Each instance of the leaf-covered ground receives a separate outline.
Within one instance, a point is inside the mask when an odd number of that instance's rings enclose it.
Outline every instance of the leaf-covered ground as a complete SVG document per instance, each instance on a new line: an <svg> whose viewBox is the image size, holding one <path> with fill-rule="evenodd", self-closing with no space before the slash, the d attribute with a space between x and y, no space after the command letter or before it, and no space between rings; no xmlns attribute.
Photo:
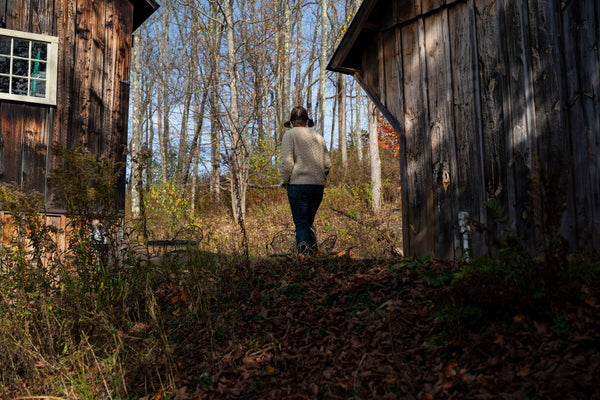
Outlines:
<svg viewBox="0 0 600 400"><path fill-rule="evenodd" d="M419 262L358 260L347 257L306 259L284 258L258 262L209 279L215 291L207 290L205 299L190 299L182 285L166 287L159 297L165 338L171 343L170 352L154 362L171 365L174 391L148 391L145 399L163 398L186 399L600 399L600 324L597 286L581 287L583 301L574 303L563 301L552 302L545 313L519 313L514 305L507 308L509 318L491 321L482 318L467 329L440 319L435 306L451 275L461 266L435 261L423 266ZM205 304L204 318L190 318L188 311L191 302Z"/></svg>

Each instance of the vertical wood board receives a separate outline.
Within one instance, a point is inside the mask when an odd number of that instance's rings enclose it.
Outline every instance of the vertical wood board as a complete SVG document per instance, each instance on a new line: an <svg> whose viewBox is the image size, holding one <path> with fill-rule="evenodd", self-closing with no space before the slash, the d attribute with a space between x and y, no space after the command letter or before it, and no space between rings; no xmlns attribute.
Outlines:
<svg viewBox="0 0 600 400"><path fill-rule="evenodd" d="M92 47L93 43L92 34L93 15L92 0L78 0L76 4L75 39L73 81L73 85L72 92L77 100L71 104L71 127L67 144L70 147L77 145L88 146L89 130L90 106L92 67Z"/></svg>
<svg viewBox="0 0 600 400"><path fill-rule="evenodd" d="M412 19L422 14L421 0L406 0L402 4L397 11L398 19L398 23L402 23Z"/></svg>
<svg viewBox="0 0 600 400"><path fill-rule="evenodd" d="M473 0L470 0L448 10L450 46L452 77L453 111L455 128L457 167L458 210L469 212L469 217L485 225L487 220L484 205L485 198L483 168L480 106L478 97L480 92L477 67L475 16L474 17ZM485 240L474 228L471 233L471 249L477 249L471 256L479 256L486 252Z"/></svg>
<svg viewBox="0 0 600 400"><path fill-rule="evenodd" d="M102 125L104 138L103 143L105 151L113 151L114 147L114 131L113 111L115 106L118 102L115 96L117 94L114 82L121 78L116 77L116 64L117 54L119 46L117 28L115 21L119 19L116 15L117 11L115 0L107 0L105 4L105 39L104 62L104 77L103 104L104 108Z"/></svg>
<svg viewBox="0 0 600 400"><path fill-rule="evenodd" d="M48 147L48 108L29 105L24 105L23 128L21 182L24 190L34 190L43 194L45 193L46 170L46 159Z"/></svg>
<svg viewBox="0 0 600 400"><path fill-rule="evenodd" d="M426 14L431 12L437 10L446 4L446 0L421 0L422 14Z"/></svg>
<svg viewBox="0 0 600 400"><path fill-rule="evenodd" d="M387 119L395 130L398 136L399 150L398 148L399 160L399 169L401 188L408 181L404 118L404 99L402 61L402 40L400 28L396 28L383 34L382 39L384 43L385 75L388 88L386 102L386 106L392 116ZM409 219L407 207L402 206L402 215L403 245L405 254L409 253L410 245L403 239L409 237L409 224L405 222ZM408 190L401 190L401 205L408 203Z"/></svg>
<svg viewBox="0 0 600 400"><path fill-rule="evenodd" d="M509 173L512 177L513 181L509 188L509 202L512 206L508 208L511 226L522 238L527 248L534 248L539 237L529 203L529 179L533 171L534 157L536 153L535 134L535 122L533 96L533 89L531 77L531 62L529 54L529 36L527 31L528 17L526 2L522 0L504 0L503 4L505 27L503 34L504 39L503 43L506 49L506 81L507 92L505 99L507 114L508 156Z"/></svg>
<svg viewBox="0 0 600 400"><path fill-rule="evenodd" d="M0 102L0 136L2 140L3 152L3 174L0 178L0 182L13 182L21 185L22 153L24 113L24 105L20 104Z"/></svg>
<svg viewBox="0 0 600 400"><path fill-rule="evenodd" d="M54 24L56 17L55 15L54 0L31 0L31 14L29 31L34 33L55 36Z"/></svg>
<svg viewBox="0 0 600 400"><path fill-rule="evenodd" d="M456 230L458 211L457 199L458 179L456 160L456 148L452 104L452 84L450 52L450 45L448 37L448 10L444 9L425 18L425 41L427 84L431 154L431 166L433 170L433 186L437 255L442 258L454 258L456 249L459 243Z"/></svg>
<svg viewBox="0 0 600 400"><path fill-rule="evenodd" d="M408 225L409 234L402 239L409 241L410 253L404 255L409 256L413 255L420 256L432 251L436 248L434 239L435 233L433 210L433 202L431 164L431 151L428 124L428 114L425 81L426 64L425 57L424 32L424 24L421 18L403 27L401 31L402 45L402 57L404 105L404 118L406 153L406 169L407 179L402 188L408 193L408 201L402 205L406 208L407 218L403 223Z"/></svg>
<svg viewBox="0 0 600 400"><path fill-rule="evenodd" d="M563 83L564 72L562 66L561 46L559 42L560 32L560 25L557 19L558 1L552 0L528 0L532 63L532 75L534 92L536 127L535 131L540 171L539 197L533 201L542 203L536 211L536 221L542 228L544 243L550 246L556 233L562 232L564 237L570 237L574 228L571 223L574 213L572 197L562 187L564 182L570 180L569 159L572 150L567 132ZM565 213L560 208L563 203L568 204Z"/></svg>
<svg viewBox="0 0 600 400"><path fill-rule="evenodd" d="M104 96L104 83L105 37L106 26L105 25L105 4L104 0L92 0L92 16L90 37L91 37L90 59L91 63L90 80L90 99L87 138L88 150L94 154L102 154L104 150L104 144L105 134L103 130Z"/></svg>
<svg viewBox="0 0 600 400"><path fill-rule="evenodd" d="M6 7L5 24L6 29L9 29L21 31L28 31L29 27L30 5L30 0L6 0Z"/></svg>
<svg viewBox="0 0 600 400"><path fill-rule="evenodd" d="M506 131L504 125L504 97L502 91L502 82L504 78L504 61L502 57L500 42L500 28L499 23L501 12L499 5L495 0L479 0L475 2L477 37L477 48L479 63L479 77L482 125L484 177L484 182L487 200L492 200L499 210L506 210L511 206L508 202L506 166L508 161L508 156L506 146ZM488 226L498 237L504 228L498 225L497 220L489 214L487 220Z"/></svg>
<svg viewBox="0 0 600 400"><path fill-rule="evenodd" d="M582 251L589 252L600 245L599 230L600 224L600 160L597 125L599 117L593 100L600 95L598 79L600 66L598 60L596 37L597 30L595 17L596 13L593 2L570 2L561 10L562 18L562 32L565 66L567 113L572 147L573 181L575 216L574 214L575 232L570 239L577 242L570 247L577 247Z"/></svg>

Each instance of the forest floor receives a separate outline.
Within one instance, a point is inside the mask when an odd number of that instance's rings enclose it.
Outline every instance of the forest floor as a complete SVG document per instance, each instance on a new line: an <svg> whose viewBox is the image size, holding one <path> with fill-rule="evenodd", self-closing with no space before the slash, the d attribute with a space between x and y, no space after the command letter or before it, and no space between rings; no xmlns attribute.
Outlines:
<svg viewBox="0 0 600 400"><path fill-rule="evenodd" d="M188 320L189 298L179 285L166 286L158 297L163 313L164 333L172 345L170 353L162 355L170 360L174 390L150 391L144 399L256 399L600 399L600 306L598 302L599 286L578 285L578 296L557 298L528 310L521 310L519 304L499 304L505 311L469 320L441 312L438 304L449 292L451 280L461 269L460 263L449 263L436 260L389 259L385 260L359 259L344 256L307 258L285 257L253 261L249 266L241 265L227 275L211 280L216 286L220 281L222 297L206 299L207 320Z"/></svg>
<svg viewBox="0 0 600 400"><path fill-rule="evenodd" d="M582 263L589 279L566 280L554 287L544 287L527 271L536 270L536 263L512 253L501 263L485 259L477 268L461 261L401 257L400 210L387 207L377 218L368 212L368 204L358 203L347 189L330 188L315 222L321 239L334 235L337 240L330 254L303 259L292 255L274 256L273 238L293 228L283 193L255 191L249 198L248 232L251 260L240 258L240 233L224 213L214 213L203 222L212 233L213 246L186 265L222 265L203 278L203 291L191 293L185 280L164 285L156 295L162 314L162 327L150 323L144 333L149 337L164 336L171 346L158 357L158 364L168 366L170 382L155 390L146 385L134 388L137 393L146 393L142 400L161 399L401 399L600 399L600 288L598 259ZM148 377L152 364L127 373L130 384L153 381ZM231 237L238 256L226 256L228 250L218 244ZM576 263L563 269L573 271Z"/></svg>
<svg viewBox="0 0 600 400"><path fill-rule="evenodd" d="M51 268L39 268L29 254L4 249L0 257L0 399L108 399L112 400L305 399L513 399L600 400L600 258L583 256L530 258L508 241L494 255L469 262L403 257L398 182L388 180L383 211L376 216L370 211L368 178L360 177L353 183L328 187L315 224L321 241L330 242L328 251L307 259L294 255L293 224L283 189L250 191L245 233L232 221L227 203L215 204L201 197L196 207L198 217L195 245L150 259L131 249L120 255L119 268L99 264L93 244L77 246ZM154 240L171 240L180 227L171 227L175 208L153 213L145 220ZM139 247L144 247L134 231L126 237Z"/></svg>

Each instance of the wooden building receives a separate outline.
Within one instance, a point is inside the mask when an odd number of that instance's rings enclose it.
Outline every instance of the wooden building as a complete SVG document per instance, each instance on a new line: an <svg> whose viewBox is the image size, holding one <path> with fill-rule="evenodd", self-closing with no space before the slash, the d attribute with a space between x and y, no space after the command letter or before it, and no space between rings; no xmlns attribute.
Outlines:
<svg viewBox="0 0 600 400"><path fill-rule="evenodd" d="M490 230L490 236L500 236L509 228L531 252L539 252L550 246L564 245L564 251L600 252L600 1L594 0L365 0L332 55L328 69L354 76L400 135L400 169L402 188L404 254L420 256L428 252L444 258L459 258L469 247L474 257L483 254L492 246L475 223L461 232L460 216L467 215ZM491 210L497 211L505 220L499 219Z"/></svg>
<svg viewBox="0 0 600 400"><path fill-rule="evenodd" d="M52 190L48 183L48 176L56 162L51 151L52 144L58 143L69 149L80 144L96 155L107 154L116 165L125 161L126 154L129 93L129 73L133 31L149 17L159 6L154 0L0 0L0 182L16 182L26 190L34 189L45 195L47 209L51 214L64 215L63 207L53 201ZM125 210L125 176L122 170L116 202L118 209Z"/></svg>

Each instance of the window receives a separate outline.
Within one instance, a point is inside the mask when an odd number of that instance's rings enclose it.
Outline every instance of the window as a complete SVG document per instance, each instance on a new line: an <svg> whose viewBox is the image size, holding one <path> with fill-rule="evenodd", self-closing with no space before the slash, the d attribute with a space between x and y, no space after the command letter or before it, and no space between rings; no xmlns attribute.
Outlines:
<svg viewBox="0 0 600 400"><path fill-rule="evenodd" d="M29 33L4 29L0 29L0 100L2 99L56 105L56 98L58 41L57 37Z"/></svg>

